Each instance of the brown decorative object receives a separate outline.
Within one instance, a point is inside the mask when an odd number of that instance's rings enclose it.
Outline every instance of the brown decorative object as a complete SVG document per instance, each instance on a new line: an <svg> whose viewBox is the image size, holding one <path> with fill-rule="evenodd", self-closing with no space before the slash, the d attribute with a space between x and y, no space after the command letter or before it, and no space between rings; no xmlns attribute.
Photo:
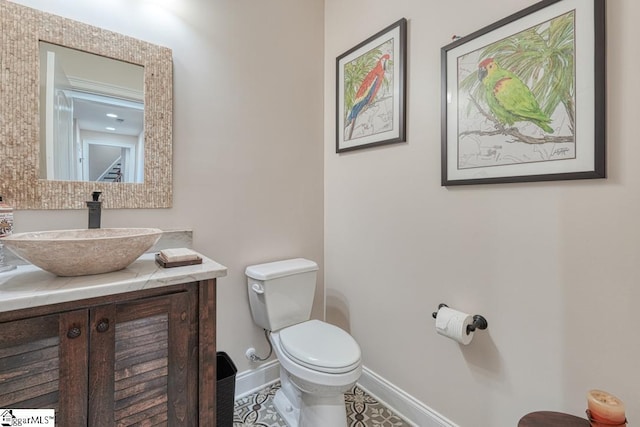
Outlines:
<svg viewBox="0 0 640 427"><path fill-rule="evenodd" d="M155 254L155 260L158 265L164 268L169 268L185 266L193 265L202 264L202 258L199 258L191 260L179 261L173 262L169 262L163 259L159 254Z"/></svg>
<svg viewBox="0 0 640 427"><path fill-rule="evenodd" d="M564 413L548 411L539 411L530 413L521 418L518 424L518 427L590 427L590 424L588 420Z"/></svg>
<svg viewBox="0 0 640 427"><path fill-rule="evenodd" d="M105 208L167 208L172 206L172 50L113 32L6 1L0 0L0 62L2 66L0 73L0 153L2 157L0 172L0 192L17 209L85 209L84 203L94 190L103 192ZM39 110L39 40L143 66L145 85L144 89L145 157L144 182L139 184L43 180L39 178L40 123Z"/></svg>

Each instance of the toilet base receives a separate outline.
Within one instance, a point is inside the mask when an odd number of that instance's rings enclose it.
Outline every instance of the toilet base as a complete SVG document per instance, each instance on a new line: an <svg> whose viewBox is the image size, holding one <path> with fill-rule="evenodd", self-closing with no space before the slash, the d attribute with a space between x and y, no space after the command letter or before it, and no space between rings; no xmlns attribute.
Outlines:
<svg viewBox="0 0 640 427"><path fill-rule="evenodd" d="M318 393L310 393L304 390L318 391L308 383L297 378L292 378L288 372L281 366L280 371L281 388L276 392L273 402L275 408L289 427L347 427L347 417L343 389L339 390L328 388L332 392L328 394ZM296 382L302 383L296 386Z"/></svg>
<svg viewBox="0 0 640 427"><path fill-rule="evenodd" d="M294 406L292 402L288 398L284 392L282 388L276 392L274 397L273 404L276 410L285 421L289 427L295 427L299 426L300 412L299 407Z"/></svg>
<svg viewBox="0 0 640 427"><path fill-rule="evenodd" d="M300 406L298 407L288 399L284 390L280 389L276 393L273 402L274 406L279 414L285 421L289 427L347 427L347 417L343 394L336 396L316 396L305 393L301 393L301 398L299 402Z"/></svg>
<svg viewBox="0 0 640 427"><path fill-rule="evenodd" d="M347 417L344 399L344 394L329 396L321 396L302 393L300 413L300 427L324 427L328 426L337 427L347 427Z"/></svg>

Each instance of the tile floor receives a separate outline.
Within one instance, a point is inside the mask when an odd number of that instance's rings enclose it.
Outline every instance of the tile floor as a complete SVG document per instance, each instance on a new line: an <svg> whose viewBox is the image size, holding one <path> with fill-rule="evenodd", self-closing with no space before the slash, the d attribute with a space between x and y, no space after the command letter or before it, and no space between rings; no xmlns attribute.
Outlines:
<svg viewBox="0 0 640 427"><path fill-rule="evenodd" d="M345 401L348 423L348 427L407 427L412 426L366 393L356 385L349 392L345 393ZM239 399L235 402L233 427L286 427L286 424L272 405L272 400L280 385L279 381L249 396Z"/></svg>

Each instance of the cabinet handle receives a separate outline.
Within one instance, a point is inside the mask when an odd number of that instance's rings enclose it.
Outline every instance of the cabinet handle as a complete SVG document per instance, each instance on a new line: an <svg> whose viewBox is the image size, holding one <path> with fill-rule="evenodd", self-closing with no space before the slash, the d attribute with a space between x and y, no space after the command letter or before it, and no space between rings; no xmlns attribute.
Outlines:
<svg viewBox="0 0 640 427"><path fill-rule="evenodd" d="M109 320L107 319L101 319L98 323L96 327L96 330L100 333L102 333L108 331L109 327Z"/></svg>
<svg viewBox="0 0 640 427"><path fill-rule="evenodd" d="M81 334L81 329L78 327L70 327L67 333L67 337L71 339L73 339L79 337Z"/></svg>

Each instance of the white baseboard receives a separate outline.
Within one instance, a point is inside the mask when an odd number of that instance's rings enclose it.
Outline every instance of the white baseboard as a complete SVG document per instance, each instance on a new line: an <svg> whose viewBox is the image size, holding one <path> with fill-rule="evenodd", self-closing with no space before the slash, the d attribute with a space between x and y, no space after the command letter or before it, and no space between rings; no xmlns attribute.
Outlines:
<svg viewBox="0 0 640 427"><path fill-rule="evenodd" d="M241 398L253 393L280 379L280 366L277 360L273 360L262 365L255 369L245 371L236 375L235 395L235 399Z"/></svg>
<svg viewBox="0 0 640 427"><path fill-rule="evenodd" d="M366 392L384 405L389 408L416 427L458 427L458 426L426 405L381 377L367 368L363 366L363 373L357 384Z"/></svg>
<svg viewBox="0 0 640 427"><path fill-rule="evenodd" d="M446 418L367 368L363 366L363 373L357 384L370 395L416 427L459 427ZM260 366L255 369L242 372L236 376L235 399L241 398L253 393L279 380L280 366L276 359Z"/></svg>

